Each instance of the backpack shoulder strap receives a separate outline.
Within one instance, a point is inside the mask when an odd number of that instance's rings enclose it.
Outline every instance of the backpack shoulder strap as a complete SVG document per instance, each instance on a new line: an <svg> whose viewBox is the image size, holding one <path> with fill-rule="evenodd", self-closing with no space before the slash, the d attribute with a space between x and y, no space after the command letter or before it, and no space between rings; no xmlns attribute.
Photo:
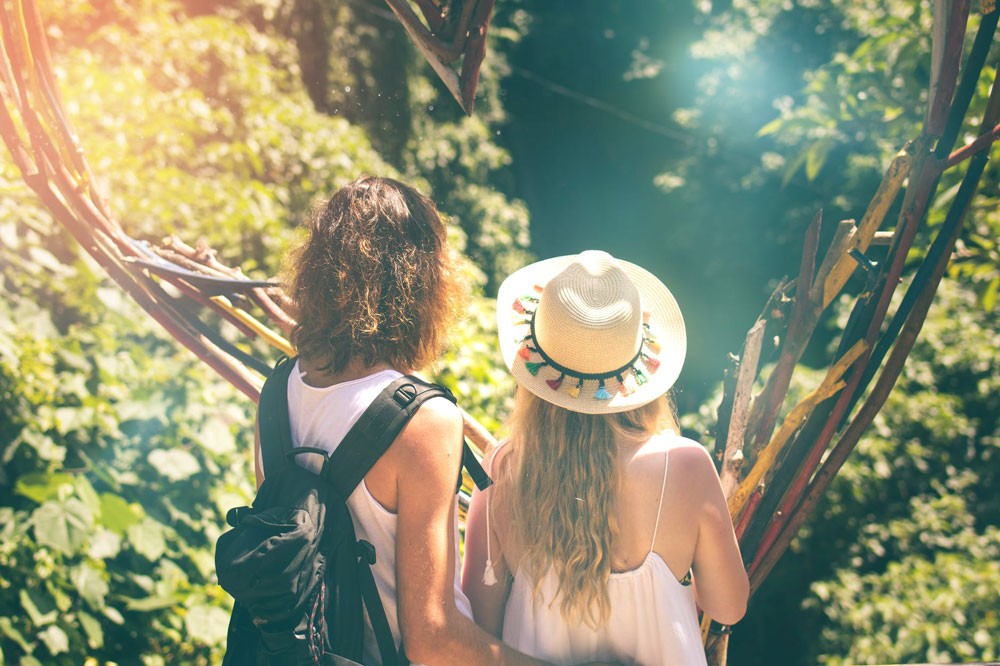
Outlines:
<svg viewBox="0 0 1000 666"><path fill-rule="evenodd" d="M344 498L350 495L375 463L391 445L408 421L424 402L435 397L444 397L456 404L456 398L446 387L425 381L411 374L394 380L380 393L351 429L329 459L325 473L339 495ZM464 439L462 463L479 489L484 490L493 483Z"/></svg>
<svg viewBox="0 0 1000 666"><path fill-rule="evenodd" d="M444 387L426 382L413 376L403 376L388 384L366 410L344 438L327 462L325 473L336 492L344 499L351 494L371 468L390 446L412 416L426 400L441 396L455 402L454 396Z"/></svg>
<svg viewBox="0 0 1000 666"><path fill-rule="evenodd" d="M288 378L298 358L285 356L280 359L263 385L258 403L257 421L260 439L262 462L265 478L286 461L286 454L292 450L291 432L287 398Z"/></svg>

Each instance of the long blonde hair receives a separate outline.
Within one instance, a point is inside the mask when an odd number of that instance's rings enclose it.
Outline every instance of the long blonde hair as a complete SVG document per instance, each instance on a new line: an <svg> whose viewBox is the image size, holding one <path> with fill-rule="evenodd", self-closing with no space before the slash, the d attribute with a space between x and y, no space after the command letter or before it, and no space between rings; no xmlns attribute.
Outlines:
<svg viewBox="0 0 1000 666"><path fill-rule="evenodd" d="M606 588L612 569L612 547L618 534L615 506L619 482L618 465L618 442L624 437L642 440L674 424L673 409L666 396L628 412L609 414L586 414L569 411L541 399L519 387L510 421L510 451L507 483L498 484L499 501L509 503L512 525L524 552L518 564L534 579L536 595L546 571L554 568L562 597L561 612L566 621L596 627L606 623L610 613L610 599Z"/></svg>

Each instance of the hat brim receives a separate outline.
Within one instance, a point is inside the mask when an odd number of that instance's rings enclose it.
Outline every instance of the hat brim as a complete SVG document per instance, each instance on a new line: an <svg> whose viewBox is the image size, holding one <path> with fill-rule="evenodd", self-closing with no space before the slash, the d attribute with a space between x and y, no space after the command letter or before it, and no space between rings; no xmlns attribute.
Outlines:
<svg viewBox="0 0 1000 666"><path fill-rule="evenodd" d="M533 291L536 285L543 286L576 259L578 255L569 255L544 260L528 265L511 274L500 286L497 299L497 324L500 348L505 363L518 384L544 400L572 411L584 413L615 413L637 408L662 396L674 385L681 371L686 353L686 336L684 322L678 303L669 290L656 276L639 266L619 259L615 259L637 288L643 310L651 313L650 326L661 348L657 358L660 364L656 371L649 374L648 381L628 395L622 393L618 379L607 380L606 387L611 399L598 399L589 385L575 397L570 394L571 382L565 380L558 389L552 389L546 380L557 379L558 373L550 368L544 368L535 375L528 370L525 360L518 353L523 340L530 328L514 308L514 302Z"/></svg>

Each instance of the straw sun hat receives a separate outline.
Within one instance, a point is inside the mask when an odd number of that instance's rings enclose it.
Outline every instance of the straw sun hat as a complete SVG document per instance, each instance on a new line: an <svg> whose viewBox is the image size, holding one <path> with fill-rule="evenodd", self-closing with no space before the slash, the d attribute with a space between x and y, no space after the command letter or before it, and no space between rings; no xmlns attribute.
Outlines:
<svg viewBox="0 0 1000 666"><path fill-rule="evenodd" d="M649 271L600 251L586 251L576 255L551 258L524 267L507 278L500 287L497 301L499 341L504 360L518 383L545 401L581 413L615 413L639 407L663 395L677 379L686 353L686 334L679 306L667 287Z"/></svg>

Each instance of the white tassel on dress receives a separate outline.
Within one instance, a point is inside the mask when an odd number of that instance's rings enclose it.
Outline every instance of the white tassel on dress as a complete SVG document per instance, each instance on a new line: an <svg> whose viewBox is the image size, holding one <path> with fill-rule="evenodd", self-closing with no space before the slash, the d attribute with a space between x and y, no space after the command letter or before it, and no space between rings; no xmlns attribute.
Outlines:
<svg viewBox="0 0 1000 666"><path fill-rule="evenodd" d="M483 577L483 583L487 586L493 586L497 584L497 580L493 564L491 559L487 559L486 566Z"/></svg>

